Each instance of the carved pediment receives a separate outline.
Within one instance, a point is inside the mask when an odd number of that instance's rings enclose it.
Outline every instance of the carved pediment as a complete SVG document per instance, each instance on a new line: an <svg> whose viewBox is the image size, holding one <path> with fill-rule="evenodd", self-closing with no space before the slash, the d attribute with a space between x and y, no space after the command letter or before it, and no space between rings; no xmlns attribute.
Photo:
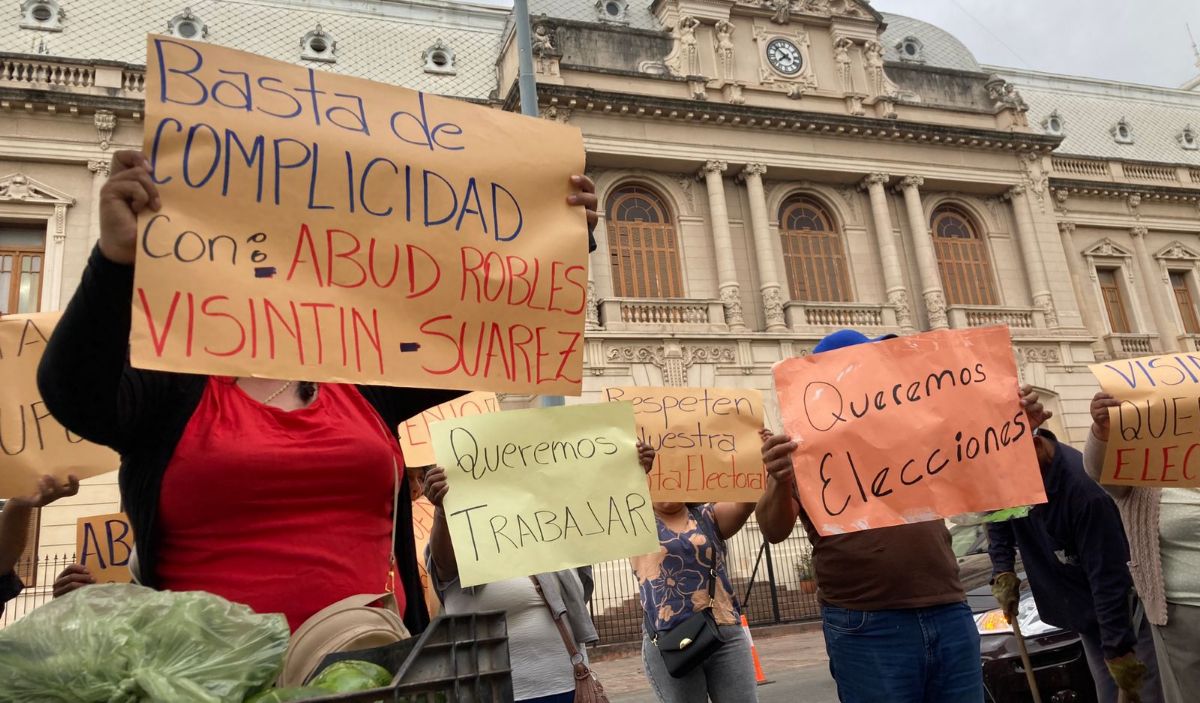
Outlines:
<svg viewBox="0 0 1200 703"><path fill-rule="evenodd" d="M1091 257L1105 257L1132 258L1131 252L1115 243L1110 238L1105 238L1083 252L1084 256Z"/></svg>
<svg viewBox="0 0 1200 703"><path fill-rule="evenodd" d="M769 11L772 22L783 25L789 23L796 15L813 15L826 17L837 16L854 17L882 21L882 16L867 3L860 0L737 0L738 5Z"/></svg>
<svg viewBox="0 0 1200 703"><path fill-rule="evenodd" d="M69 206L74 204L74 198L65 193L18 172L0 178L0 201L7 202L26 202L36 204L63 205Z"/></svg>
<svg viewBox="0 0 1200 703"><path fill-rule="evenodd" d="M1194 251L1177 240L1171 243L1155 254L1155 258L1163 260L1173 260L1194 262L1200 260L1200 256Z"/></svg>

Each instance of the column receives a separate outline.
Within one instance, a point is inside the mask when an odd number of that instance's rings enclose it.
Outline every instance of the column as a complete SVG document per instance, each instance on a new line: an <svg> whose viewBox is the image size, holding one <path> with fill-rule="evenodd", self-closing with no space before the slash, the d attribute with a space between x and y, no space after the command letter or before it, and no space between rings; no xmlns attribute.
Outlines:
<svg viewBox="0 0 1200 703"><path fill-rule="evenodd" d="M868 192L876 237L881 260L888 303L895 309L898 323L903 334L910 334L916 330L911 311L911 305L898 251L893 233L885 188L890 178L889 174L875 173L867 176L860 184L860 188Z"/></svg>
<svg viewBox="0 0 1200 703"><path fill-rule="evenodd" d="M726 322L732 331L742 332L746 330L740 298L740 289L737 279L722 175L727 168L727 162L713 160L706 162L701 172L707 187L711 224L714 240L714 246L720 298L725 310Z"/></svg>
<svg viewBox="0 0 1200 703"><path fill-rule="evenodd" d="M765 165L760 163L751 163L744 168L740 175L746 186L750 205L750 217L753 233L760 284L760 292L764 308L767 331L787 331L787 324L783 306L784 300L776 264L774 243L771 236L766 200L762 179L767 169Z"/></svg>
<svg viewBox="0 0 1200 703"><path fill-rule="evenodd" d="M87 168L93 174L91 192L88 243L88 254L100 237L100 191L109 176L110 168L110 161L106 159L92 159L87 162Z"/></svg>
<svg viewBox="0 0 1200 703"><path fill-rule="evenodd" d="M1078 252L1074 242L1073 235L1077 225L1072 222L1059 222L1059 228L1061 242L1065 255L1074 293L1076 298L1083 323L1089 332L1100 337L1104 334L1105 326L1096 318L1097 311L1093 306L1095 298L1094 293L1087 292L1083 284L1085 273L1082 269Z"/></svg>
<svg viewBox="0 0 1200 703"><path fill-rule="evenodd" d="M923 184L923 178L919 176L905 176L898 185L904 199L910 229L913 237L921 283L923 300L928 316L930 329L948 329L948 323L945 299L930 231L924 215L919 189Z"/></svg>
<svg viewBox="0 0 1200 703"><path fill-rule="evenodd" d="M1019 185L1009 188L1004 197L1009 200L1014 214L1017 238L1031 290L1031 295L1034 306L1043 311L1047 326L1054 328L1058 328L1058 321L1049 287L1045 265L1038 246L1034 224L1030 212L1025 186Z"/></svg>
<svg viewBox="0 0 1200 703"><path fill-rule="evenodd" d="M1140 275L1148 297L1158 334L1165 352L1180 352L1179 337L1182 331L1170 311L1170 303L1163 298L1169 287L1146 248L1145 239L1148 229L1139 225L1130 230Z"/></svg>

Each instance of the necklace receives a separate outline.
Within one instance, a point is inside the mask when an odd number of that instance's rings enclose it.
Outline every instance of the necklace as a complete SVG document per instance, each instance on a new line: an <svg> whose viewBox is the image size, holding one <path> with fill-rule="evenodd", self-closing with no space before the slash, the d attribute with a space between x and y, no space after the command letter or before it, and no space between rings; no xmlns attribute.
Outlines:
<svg viewBox="0 0 1200 703"><path fill-rule="evenodd" d="M263 400L263 404L268 404L276 398L293 385L294 381L288 381L282 386Z"/></svg>

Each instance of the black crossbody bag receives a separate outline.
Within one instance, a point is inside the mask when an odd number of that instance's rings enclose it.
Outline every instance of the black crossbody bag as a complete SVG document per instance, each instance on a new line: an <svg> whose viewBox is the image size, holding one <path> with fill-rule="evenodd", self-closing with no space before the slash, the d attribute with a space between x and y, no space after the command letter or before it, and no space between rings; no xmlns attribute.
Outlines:
<svg viewBox="0 0 1200 703"><path fill-rule="evenodd" d="M714 568L709 568L708 606L669 630L662 632L656 631L649 614L643 606L643 611L648 635L663 659L668 673L674 678L682 678L699 666L727 642L720 633L712 611L715 600L715 589L718 576ZM714 565L717 557L716 550L722 547L719 541L714 541ZM703 526L704 522L697 518L697 524Z"/></svg>

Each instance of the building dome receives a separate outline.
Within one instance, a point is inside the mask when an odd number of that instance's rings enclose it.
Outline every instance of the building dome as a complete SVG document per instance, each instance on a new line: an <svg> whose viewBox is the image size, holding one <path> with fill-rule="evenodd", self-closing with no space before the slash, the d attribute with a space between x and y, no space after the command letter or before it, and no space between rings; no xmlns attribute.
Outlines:
<svg viewBox="0 0 1200 703"><path fill-rule="evenodd" d="M893 62L910 63L932 67L977 72L982 72L979 64L969 49L953 35L932 24L905 16L882 13L887 26L881 37L885 52L884 59Z"/></svg>

